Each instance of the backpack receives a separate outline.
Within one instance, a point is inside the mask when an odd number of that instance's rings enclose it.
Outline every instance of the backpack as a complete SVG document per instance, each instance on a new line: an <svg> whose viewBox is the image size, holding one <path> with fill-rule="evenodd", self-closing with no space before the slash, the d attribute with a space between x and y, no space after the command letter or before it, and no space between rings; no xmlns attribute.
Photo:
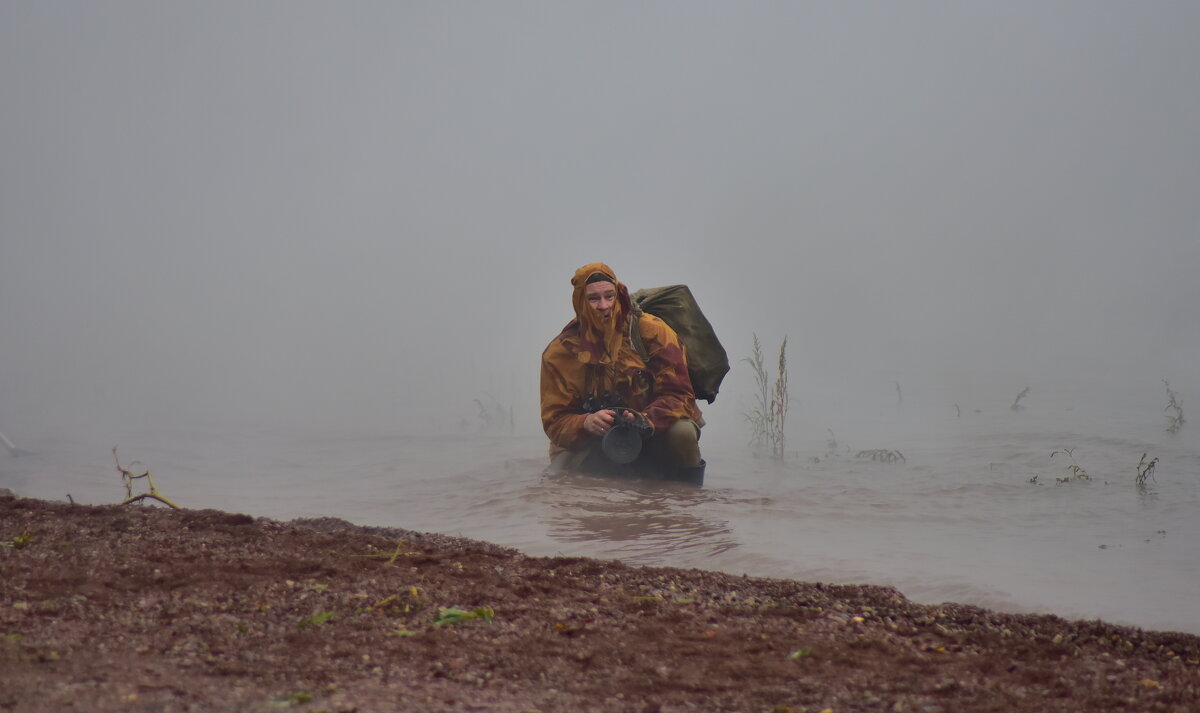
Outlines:
<svg viewBox="0 0 1200 713"><path fill-rule="evenodd" d="M645 313L658 317L674 330L685 348L689 374L696 398L714 402L722 380L730 368L727 353L719 341L710 323L702 312L688 287L684 284L638 290L631 295L635 316ZM630 337L634 347L645 362L650 360L640 330L632 327L640 320L630 319Z"/></svg>

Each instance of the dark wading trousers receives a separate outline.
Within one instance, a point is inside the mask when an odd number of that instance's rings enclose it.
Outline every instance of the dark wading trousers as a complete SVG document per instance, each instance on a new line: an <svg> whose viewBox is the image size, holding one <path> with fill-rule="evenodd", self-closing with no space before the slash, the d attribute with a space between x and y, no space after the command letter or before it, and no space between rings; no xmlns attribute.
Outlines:
<svg viewBox="0 0 1200 713"><path fill-rule="evenodd" d="M695 421L685 418L676 421L662 433L657 433L645 442L641 453L634 462L627 464L616 464L605 456L598 441L590 448L580 451L568 451L554 455L546 473L581 472L602 475L621 475L683 481L702 486L705 466L698 445L700 426Z"/></svg>

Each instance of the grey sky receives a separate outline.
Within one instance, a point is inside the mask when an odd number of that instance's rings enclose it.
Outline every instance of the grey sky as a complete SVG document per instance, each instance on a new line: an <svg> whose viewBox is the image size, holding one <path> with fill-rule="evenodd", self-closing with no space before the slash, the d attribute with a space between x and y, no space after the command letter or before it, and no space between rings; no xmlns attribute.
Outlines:
<svg viewBox="0 0 1200 713"><path fill-rule="evenodd" d="M123 425L170 419L435 430L476 418L472 398L487 391L536 429L535 394L539 351L570 316L568 279L576 266L602 259L633 287L689 282L735 359L746 355L754 331L770 347L789 334L793 385L935 383L941 379L1012 378L1013 384L1088 376L1099 383L1200 390L1200 43L1200 5L1189 2L1079 2L567 2L4 2L0 9L0 431L32 420ZM747 376L736 369L714 411L735 430Z"/></svg>

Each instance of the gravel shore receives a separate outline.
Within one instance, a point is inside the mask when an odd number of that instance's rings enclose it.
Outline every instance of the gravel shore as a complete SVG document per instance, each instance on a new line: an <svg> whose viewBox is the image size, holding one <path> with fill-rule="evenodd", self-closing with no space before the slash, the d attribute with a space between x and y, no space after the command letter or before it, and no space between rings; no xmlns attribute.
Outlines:
<svg viewBox="0 0 1200 713"><path fill-rule="evenodd" d="M1200 711L1200 637L1047 616L1001 614L970 606L913 604L892 588L805 583L682 569L632 567L614 561L532 557L488 543L400 529L361 527L333 518L279 522L240 514L134 506L85 506L0 496L0 712L221 711L373 712L378 711L578 711L790 713L832 711Z"/></svg>

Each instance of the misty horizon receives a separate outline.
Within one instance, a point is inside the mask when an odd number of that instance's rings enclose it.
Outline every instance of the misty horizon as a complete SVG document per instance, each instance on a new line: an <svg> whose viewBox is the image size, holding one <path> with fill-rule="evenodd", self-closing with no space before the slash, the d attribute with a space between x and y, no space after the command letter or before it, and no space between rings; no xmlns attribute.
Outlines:
<svg viewBox="0 0 1200 713"><path fill-rule="evenodd" d="M705 408L709 429L736 440L748 434L740 412L753 404L752 375L743 363L757 334L770 364L786 335L795 438L820 440L827 425L874 418L895 399L895 383L922 418L1005 406L1026 385L1030 410L1063 411L1071 393L1123 401L1153 417L1166 403L1164 379L1190 404L1200 396L1200 101L1197 5L1108 2L745 4L709 2L570 4L97 3L8 3L0 9L0 154L0 431L15 438L48 428L88 429L116 440L129 428L205 423L451 434L480 426L475 399L512 408L519 434L536 434L539 353L571 316L569 279L577 266L603 260L630 288L690 284L735 365L716 404Z"/></svg>

